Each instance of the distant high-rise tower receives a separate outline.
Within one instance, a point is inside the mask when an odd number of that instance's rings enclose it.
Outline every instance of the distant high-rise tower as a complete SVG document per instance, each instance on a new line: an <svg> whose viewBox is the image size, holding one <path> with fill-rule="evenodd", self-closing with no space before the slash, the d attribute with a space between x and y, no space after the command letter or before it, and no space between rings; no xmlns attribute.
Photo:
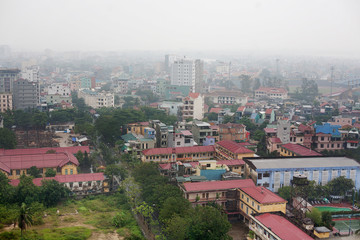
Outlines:
<svg viewBox="0 0 360 240"><path fill-rule="evenodd" d="M204 62L199 59L195 60L184 58L185 59L178 60L173 63L171 67L171 84L173 85L186 86L190 86L192 90L192 92L200 92L202 91L203 81L203 63Z"/></svg>
<svg viewBox="0 0 360 240"><path fill-rule="evenodd" d="M0 93L8 93L13 91L13 83L18 79L20 71L19 69L12 69L0 68Z"/></svg>
<svg viewBox="0 0 360 240"><path fill-rule="evenodd" d="M176 61L179 57L175 55L173 55L167 54L169 55L165 55L165 71L169 73L170 73L172 64Z"/></svg>

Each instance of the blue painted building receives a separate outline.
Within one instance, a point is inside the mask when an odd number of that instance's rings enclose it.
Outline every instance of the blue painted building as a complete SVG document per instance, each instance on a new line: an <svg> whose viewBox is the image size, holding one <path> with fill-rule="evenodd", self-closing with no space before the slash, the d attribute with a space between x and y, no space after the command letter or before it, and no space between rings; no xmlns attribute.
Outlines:
<svg viewBox="0 0 360 240"><path fill-rule="evenodd" d="M325 185L333 179L338 177L343 176L354 181L356 189L360 190L360 164L354 160L346 157L326 157L323 156L319 157L308 157L272 158L244 159L246 163L245 172L247 178L252 178L256 185L265 187L276 193L280 187L286 186L290 186L290 182L293 178L294 175L305 175L309 180L314 181L318 184Z"/></svg>
<svg viewBox="0 0 360 240"><path fill-rule="evenodd" d="M325 123L322 125L315 125L314 127L317 135L319 133L327 134L331 134L332 137L341 137L341 132L340 134L339 129L342 127L339 125L332 125L329 123Z"/></svg>

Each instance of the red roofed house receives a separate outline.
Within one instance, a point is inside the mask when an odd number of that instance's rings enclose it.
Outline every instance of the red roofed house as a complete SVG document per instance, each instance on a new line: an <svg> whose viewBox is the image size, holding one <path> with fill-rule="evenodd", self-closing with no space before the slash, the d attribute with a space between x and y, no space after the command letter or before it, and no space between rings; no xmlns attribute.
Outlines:
<svg viewBox="0 0 360 240"><path fill-rule="evenodd" d="M239 180L218 181L198 182L189 182L181 184L180 187L184 194L185 198L189 200L193 205L206 205L207 203L216 201L219 205L223 206L225 210L230 211L237 211L237 206L238 196L236 189L239 189L241 187L255 187L254 182L250 179L243 179Z"/></svg>
<svg viewBox="0 0 360 240"><path fill-rule="evenodd" d="M59 182L59 183L63 183L65 187L69 188L72 193L79 195L84 195L90 193L96 193L109 192L108 183L105 178L104 173L85 173L87 174L65 175L56 175L55 177L37 178L33 178L33 183L37 186L41 186L43 180L55 180ZM20 179L14 179L10 181L10 185L16 186L20 183Z"/></svg>
<svg viewBox="0 0 360 240"><path fill-rule="evenodd" d="M244 173L245 162L243 160L239 159L235 160L225 160L217 161L217 165L221 167L222 166L228 166L226 167L230 170L229 171L238 173L239 174L242 176L244 176L245 172Z"/></svg>
<svg viewBox="0 0 360 240"><path fill-rule="evenodd" d="M218 160L231 160L242 159L245 157L254 157L255 153L251 150L233 141L225 140L215 143L215 146L216 156Z"/></svg>
<svg viewBox="0 0 360 240"><path fill-rule="evenodd" d="M280 212L286 213L286 203L288 202L276 194L264 187L260 186L254 186L252 187L243 187L239 188L239 210L242 212L246 219L250 219L250 215L256 213Z"/></svg>
<svg viewBox="0 0 360 240"><path fill-rule="evenodd" d="M280 139L281 138L275 137L269 137L271 138L267 138L267 149L269 153L271 153L275 151L279 152L280 151L280 147L282 143Z"/></svg>
<svg viewBox="0 0 360 240"><path fill-rule="evenodd" d="M41 174L45 173L48 168L52 168L54 170L60 175L70 175L77 174L77 167L79 163L75 156L73 154L66 152L58 152L56 153L21 154L5 155L0 155L0 170L7 175L9 179L15 179L19 178L23 174L27 174L28 169L34 166L39 169Z"/></svg>
<svg viewBox="0 0 360 240"><path fill-rule="evenodd" d="M280 155L283 156L321 156L323 155L315 151L305 147L299 144L288 143L280 146Z"/></svg>
<svg viewBox="0 0 360 240"><path fill-rule="evenodd" d="M255 98L266 98L277 99L275 98L287 99L288 97L288 93L286 89L282 88L276 88L260 87L259 89L255 90Z"/></svg>
<svg viewBox="0 0 360 240"><path fill-rule="evenodd" d="M214 158L215 152L214 146L195 146L191 147L187 147L167 148L155 148L143 150L141 154L141 160L144 162L162 162L162 163L179 161L184 162L188 162L204 160L209 160Z"/></svg>
<svg viewBox="0 0 360 240"><path fill-rule="evenodd" d="M182 99L183 105L181 108L181 112L182 120L188 119L190 118L194 119L201 120L204 118L204 96L199 93L189 93L189 96L185 97Z"/></svg>
<svg viewBox="0 0 360 240"><path fill-rule="evenodd" d="M209 112L210 113L214 113L218 114L224 109L222 108L211 108Z"/></svg>
<svg viewBox="0 0 360 240"><path fill-rule="evenodd" d="M256 214L249 217L251 218L249 226L250 230L254 231L255 235L255 239L270 239L293 240L312 240L313 238L308 235L288 220L286 219L285 215L278 213L266 213L262 214Z"/></svg>
<svg viewBox="0 0 360 240"><path fill-rule="evenodd" d="M77 174L77 166L80 164L74 155L79 151L84 152L90 152L89 146L77 146L75 147L40 148L26 149L0 149L0 170L7 175L9 179L16 179L20 177L23 173L27 174L27 170L33 166L37 167L41 173L45 173L47 168L51 168L56 171L60 175L68 175Z"/></svg>

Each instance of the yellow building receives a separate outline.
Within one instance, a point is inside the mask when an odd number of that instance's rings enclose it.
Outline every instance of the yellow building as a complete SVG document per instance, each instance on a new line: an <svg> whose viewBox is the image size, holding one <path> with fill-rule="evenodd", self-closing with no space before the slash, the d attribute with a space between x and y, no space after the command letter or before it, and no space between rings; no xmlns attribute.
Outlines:
<svg viewBox="0 0 360 240"><path fill-rule="evenodd" d="M319 238L322 239L331 237L330 236L330 232L332 231L325 227L316 227L314 230L314 235Z"/></svg>
<svg viewBox="0 0 360 240"><path fill-rule="evenodd" d="M254 157L255 153L251 150L245 147L240 144L233 141L228 140L224 140L216 143L215 146L216 156L217 160L227 160L242 159L246 157Z"/></svg>
<svg viewBox="0 0 360 240"><path fill-rule="evenodd" d="M316 151L313 150L299 144L288 143L286 144L280 145L280 152L279 150L280 156L294 157L292 156L321 156L321 154Z"/></svg>
<svg viewBox="0 0 360 240"><path fill-rule="evenodd" d="M243 213L244 217L248 219L251 214L274 212L279 212L286 213L286 205L287 201L282 198L264 187L256 186L254 187L244 187L239 189L239 196L240 200L239 203L239 209Z"/></svg>
<svg viewBox="0 0 360 240"><path fill-rule="evenodd" d="M28 175L30 167L35 167L39 170L41 175L46 173L47 169L51 169L55 170L58 175L72 175L77 174L77 169L79 162L73 154L66 152L59 152L57 153L42 153L32 154L10 155L0 155L0 171L4 173L9 179L15 179L19 178L23 174Z"/></svg>
<svg viewBox="0 0 360 240"><path fill-rule="evenodd" d="M127 133L139 134L140 135L145 135L145 128L148 128L149 126L149 122L139 122L137 123L131 123L127 125Z"/></svg>

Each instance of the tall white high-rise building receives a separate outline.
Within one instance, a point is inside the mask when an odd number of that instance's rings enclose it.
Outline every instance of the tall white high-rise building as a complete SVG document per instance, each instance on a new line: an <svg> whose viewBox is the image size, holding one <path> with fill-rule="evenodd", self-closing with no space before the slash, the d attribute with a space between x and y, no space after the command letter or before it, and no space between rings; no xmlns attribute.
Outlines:
<svg viewBox="0 0 360 240"><path fill-rule="evenodd" d="M201 83L203 80L203 63L200 59L194 60L185 58L183 59L177 60L172 64L171 69L171 84L173 85L186 86L190 86L192 90L192 92L201 92L200 86L202 85Z"/></svg>

